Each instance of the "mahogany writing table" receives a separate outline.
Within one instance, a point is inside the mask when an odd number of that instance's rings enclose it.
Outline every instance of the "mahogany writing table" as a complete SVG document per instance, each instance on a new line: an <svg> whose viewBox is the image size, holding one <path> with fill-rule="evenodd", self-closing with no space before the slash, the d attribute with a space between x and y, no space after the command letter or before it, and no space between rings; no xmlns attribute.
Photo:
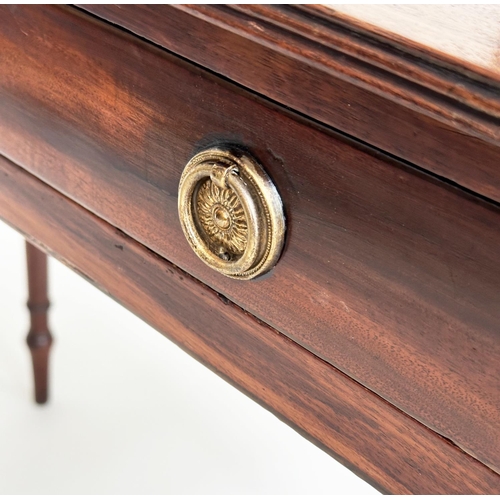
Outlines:
<svg viewBox="0 0 500 500"><path fill-rule="evenodd" d="M498 45L486 45L481 58L423 44L422 39L327 6L91 6L75 7L49 6L1 6L0 15L0 217L27 237L32 325L28 340L34 359L37 401L46 400L46 368L51 339L46 325L45 252L61 260L379 489L391 493L500 493L500 251L500 154Z"/></svg>

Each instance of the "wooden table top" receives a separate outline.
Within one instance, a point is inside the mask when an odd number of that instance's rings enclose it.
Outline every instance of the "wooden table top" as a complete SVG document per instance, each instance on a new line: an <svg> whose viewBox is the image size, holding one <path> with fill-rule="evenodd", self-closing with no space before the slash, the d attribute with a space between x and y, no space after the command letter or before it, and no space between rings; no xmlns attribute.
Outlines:
<svg viewBox="0 0 500 500"><path fill-rule="evenodd" d="M371 24L372 29L385 31L386 36L421 46L434 52L439 56L451 59L456 63L460 63L477 71L486 72L500 80L500 5L366 5L345 4L339 5L330 4L326 6L337 14L346 15L360 22Z"/></svg>

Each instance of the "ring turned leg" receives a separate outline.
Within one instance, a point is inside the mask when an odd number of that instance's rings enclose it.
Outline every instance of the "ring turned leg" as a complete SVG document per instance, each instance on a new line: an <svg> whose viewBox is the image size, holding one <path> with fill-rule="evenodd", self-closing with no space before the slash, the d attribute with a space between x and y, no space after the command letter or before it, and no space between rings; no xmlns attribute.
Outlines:
<svg viewBox="0 0 500 500"><path fill-rule="evenodd" d="M31 353L34 373L35 393L35 399L37 403L42 404L46 402L48 398L48 364L50 347L52 343L52 337L48 329L47 312L49 305L47 290L47 255L28 242L26 242L26 249L28 274L29 296L27 305L30 312L31 322L31 326L27 338L27 343Z"/></svg>

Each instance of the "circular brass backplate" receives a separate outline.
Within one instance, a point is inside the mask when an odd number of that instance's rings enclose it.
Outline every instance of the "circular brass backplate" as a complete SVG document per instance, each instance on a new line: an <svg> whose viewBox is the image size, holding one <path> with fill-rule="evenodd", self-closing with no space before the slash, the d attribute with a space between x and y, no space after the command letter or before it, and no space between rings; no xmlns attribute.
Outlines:
<svg viewBox="0 0 500 500"><path fill-rule="evenodd" d="M207 265L225 275L237 279L248 280L263 274L270 270L276 263L284 245L285 221L281 199L273 183L260 165L249 154L238 149L211 148L196 155L188 162L182 174L179 187L178 207L181 226L190 245L195 252Z"/></svg>

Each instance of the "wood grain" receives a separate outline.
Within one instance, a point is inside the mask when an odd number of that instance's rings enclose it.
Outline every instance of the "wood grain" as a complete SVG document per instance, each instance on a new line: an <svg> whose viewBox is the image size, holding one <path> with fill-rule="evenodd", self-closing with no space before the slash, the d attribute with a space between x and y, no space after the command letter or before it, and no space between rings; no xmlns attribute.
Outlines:
<svg viewBox="0 0 500 500"><path fill-rule="evenodd" d="M0 157L0 217L135 313L227 380L269 409L279 417L383 491L395 493L500 493L500 476L431 431L415 421L304 349L233 304L227 299L191 277L10 162Z"/></svg>
<svg viewBox="0 0 500 500"><path fill-rule="evenodd" d="M391 39L339 16L325 15L314 6L266 5L175 5L84 5L85 9L102 17L278 102L479 193L500 202L500 82L495 78L439 58L434 53Z"/></svg>
<svg viewBox="0 0 500 500"><path fill-rule="evenodd" d="M500 275L500 213L496 207L298 117L123 32L67 8L6 6L0 8L0 151L126 233L229 298L494 469L500 471L500 341ZM244 144L263 164L281 193L287 213L288 229L285 252L273 272L263 279L242 284L216 274L197 259L183 236L177 216L177 190L182 168L199 148L223 142Z"/></svg>

